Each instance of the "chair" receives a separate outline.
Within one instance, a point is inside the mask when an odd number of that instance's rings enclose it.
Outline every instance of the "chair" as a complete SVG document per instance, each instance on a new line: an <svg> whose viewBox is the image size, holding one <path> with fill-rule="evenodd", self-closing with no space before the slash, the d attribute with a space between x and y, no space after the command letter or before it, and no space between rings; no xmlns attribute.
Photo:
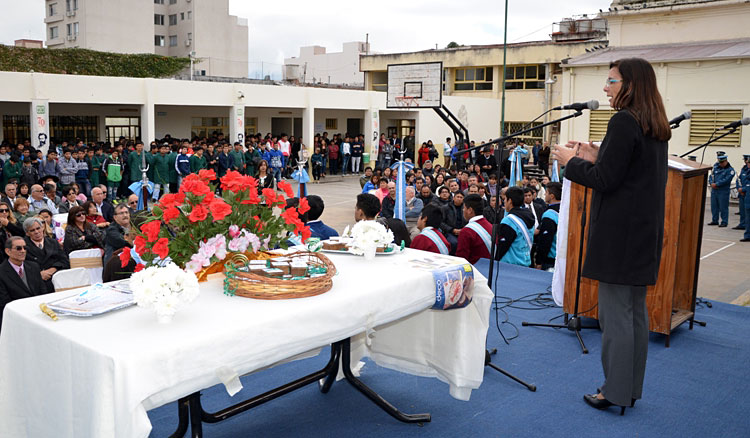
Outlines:
<svg viewBox="0 0 750 438"><path fill-rule="evenodd" d="M56 292L59 292L84 286L90 285L90 275L87 269L80 267L81 268L76 268L57 271L52 277L52 281Z"/></svg>
<svg viewBox="0 0 750 438"><path fill-rule="evenodd" d="M102 261L103 250L96 248L91 249L72 251L69 255L71 268L86 268L90 276L90 284L102 283L103 262Z"/></svg>

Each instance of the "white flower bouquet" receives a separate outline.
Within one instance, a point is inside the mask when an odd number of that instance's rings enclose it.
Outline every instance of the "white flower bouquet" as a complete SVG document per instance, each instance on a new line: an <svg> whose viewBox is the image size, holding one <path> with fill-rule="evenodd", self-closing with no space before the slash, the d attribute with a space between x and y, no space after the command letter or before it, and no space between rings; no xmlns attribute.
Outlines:
<svg viewBox="0 0 750 438"><path fill-rule="evenodd" d="M151 266L133 274L130 280L130 288L133 292L135 302L139 306L146 308L154 308L159 322L164 323L170 322L177 310L184 304L194 301L199 293L199 287L196 275L192 272L186 272L173 263L169 263L162 267Z"/></svg>
<svg viewBox="0 0 750 438"><path fill-rule="evenodd" d="M349 233L351 237L348 248L349 252L358 255L364 255L366 259L373 259L378 247L385 247L393 241L393 233L384 226L376 221L370 221L362 220L354 225Z"/></svg>

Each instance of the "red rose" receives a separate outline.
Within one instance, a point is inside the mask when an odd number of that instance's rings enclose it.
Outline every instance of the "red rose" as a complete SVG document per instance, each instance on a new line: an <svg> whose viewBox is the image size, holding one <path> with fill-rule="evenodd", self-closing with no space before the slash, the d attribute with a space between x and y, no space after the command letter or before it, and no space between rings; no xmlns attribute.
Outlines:
<svg viewBox="0 0 750 438"><path fill-rule="evenodd" d="M172 220L178 217L180 213L179 209L175 207L170 207L163 211L162 219L163 219L165 223L169 223Z"/></svg>
<svg viewBox="0 0 750 438"><path fill-rule="evenodd" d="M168 242L169 242L167 238L164 237L159 239L153 247L152 251L162 259L166 259L169 253L168 246Z"/></svg>
<svg viewBox="0 0 750 438"><path fill-rule="evenodd" d="M141 256L145 253L147 252L147 244L146 240L143 236L139 235L135 237L134 243L136 251L137 254Z"/></svg>
<svg viewBox="0 0 750 438"><path fill-rule="evenodd" d="M249 192L249 199L241 201L241 204L248 205L254 205L259 204L260 200L258 196L257 191L256 189L251 189Z"/></svg>
<svg viewBox="0 0 750 438"><path fill-rule="evenodd" d="M140 263L136 265L134 272L139 272L145 268L145 265Z"/></svg>
<svg viewBox="0 0 750 438"><path fill-rule="evenodd" d="M171 207L177 207L181 205L184 201L185 197L185 193L179 193L171 194L163 195L159 203L162 208L166 210Z"/></svg>
<svg viewBox="0 0 750 438"><path fill-rule="evenodd" d="M197 222L205 220L208 214L208 211L203 204L199 204L194 206L188 217L191 222Z"/></svg>
<svg viewBox="0 0 750 438"><path fill-rule="evenodd" d="M271 206L270 205L276 202L276 194L274 190L270 188L264 188L262 191L262 195L263 195L267 205Z"/></svg>
<svg viewBox="0 0 750 438"><path fill-rule="evenodd" d="M126 246L127 247L124 247L120 255L119 254L119 258L121 262L121 267L124 268L127 266L131 259L131 255L130 248Z"/></svg>
<svg viewBox="0 0 750 438"><path fill-rule="evenodd" d="M299 200L299 202L298 211L300 215L302 215L306 213L306 212L310 210L310 208L307 200L305 196Z"/></svg>
<svg viewBox="0 0 750 438"><path fill-rule="evenodd" d="M191 193L198 196L208 195L211 191L209 186L203 181L199 180L188 180L183 182L179 190L183 193Z"/></svg>
<svg viewBox="0 0 750 438"><path fill-rule="evenodd" d="M236 193L242 189L244 176L238 172L233 170L229 170L224 177L220 178L221 184L221 188L224 190L228 190Z"/></svg>
<svg viewBox="0 0 750 438"><path fill-rule="evenodd" d="M286 220L284 221L288 224L293 224L297 221L299 221L297 212L294 208L290 208L282 212L280 216Z"/></svg>
<svg viewBox="0 0 750 438"><path fill-rule="evenodd" d="M223 219L227 216L232 213L232 207L219 197L209 203L209 209L212 215L214 223L215 222Z"/></svg>
<svg viewBox="0 0 750 438"><path fill-rule="evenodd" d="M200 169L198 173L198 177L203 180L206 181L212 181L217 179L217 177L213 169Z"/></svg>
<svg viewBox="0 0 750 438"><path fill-rule="evenodd" d="M155 220L147 223L141 226L141 230L146 236L148 242L152 242L156 240L161 228L161 224L159 220Z"/></svg>
<svg viewBox="0 0 750 438"><path fill-rule="evenodd" d="M287 197L291 198L295 197L293 190L291 186L288 182L282 180L277 184L279 189L283 190L287 196Z"/></svg>
<svg viewBox="0 0 750 438"><path fill-rule="evenodd" d="M310 227L305 227L301 229L300 233L299 233L303 242L307 241L311 236L311 230L308 228Z"/></svg>

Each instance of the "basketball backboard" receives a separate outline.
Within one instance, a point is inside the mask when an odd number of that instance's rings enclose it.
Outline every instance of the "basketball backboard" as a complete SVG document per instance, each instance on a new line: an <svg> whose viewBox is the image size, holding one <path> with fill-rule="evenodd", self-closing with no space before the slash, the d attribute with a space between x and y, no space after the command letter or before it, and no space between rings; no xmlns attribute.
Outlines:
<svg viewBox="0 0 750 438"><path fill-rule="evenodd" d="M386 108L440 108L442 103L442 62L429 62L427 63L395 64L388 65L388 76L387 99Z"/></svg>

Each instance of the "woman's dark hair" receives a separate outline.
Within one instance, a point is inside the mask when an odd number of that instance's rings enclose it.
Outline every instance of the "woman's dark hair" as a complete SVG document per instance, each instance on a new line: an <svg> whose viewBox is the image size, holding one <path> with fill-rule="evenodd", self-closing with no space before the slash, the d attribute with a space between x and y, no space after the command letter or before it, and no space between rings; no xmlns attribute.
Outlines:
<svg viewBox="0 0 750 438"><path fill-rule="evenodd" d="M671 137L671 132L662 99L657 87L655 74L653 68L646 60L639 58L628 58L615 61L610 64L610 68L617 68L622 77L621 90L613 100L612 105L617 110L626 109L634 116L646 136L655 138L661 141L668 141Z"/></svg>
<svg viewBox="0 0 750 438"><path fill-rule="evenodd" d="M75 222L76 215L80 212L83 212L87 214L87 211L81 206L73 206L75 207L71 208L68 214L67 222L68 226L74 226Z"/></svg>
<svg viewBox="0 0 750 438"><path fill-rule="evenodd" d="M269 166L267 161L263 159L262 158L259 162L258 160L256 176L260 174L260 170L263 164L267 165L266 166L266 172L268 175Z"/></svg>
<svg viewBox="0 0 750 438"><path fill-rule="evenodd" d="M92 206L96 209L96 207L93 201L87 201L81 206L83 210L86 214L87 216L89 215L89 211Z"/></svg>
<svg viewBox="0 0 750 438"><path fill-rule="evenodd" d="M65 186L67 187L63 188L62 193L63 197L67 197L68 194L72 191L74 191L74 188L71 186Z"/></svg>

